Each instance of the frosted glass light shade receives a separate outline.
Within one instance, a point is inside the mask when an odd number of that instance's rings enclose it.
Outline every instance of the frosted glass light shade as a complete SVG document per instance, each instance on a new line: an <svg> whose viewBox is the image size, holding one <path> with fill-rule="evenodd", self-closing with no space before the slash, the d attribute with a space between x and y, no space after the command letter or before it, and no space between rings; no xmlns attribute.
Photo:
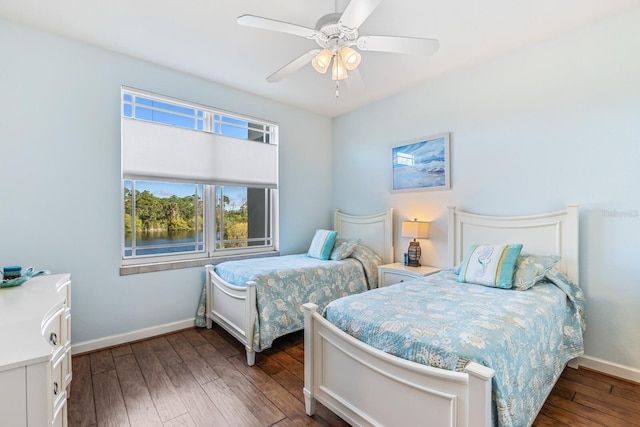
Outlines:
<svg viewBox="0 0 640 427"><path fill-rule="evenodd" d="M348 77L346 68L342 59L340 55L335 55L333 60L332 71L332 80L342 80Z"/></svg>
<svg viewBox="0 0 640 427"><path fill-rule="evenodd" d="M340 56L341 56L346 69L350 71L358 67L361 61L361 56L358 52L351 48L345 45L340 51Z"/></svg>
<svg viewBox="0 0 640 427"><path fill-rule="evenodd" d="M331 63L332 55L331 51L325 48L313 58L312 63L313 68L318 72L324 74L328 69Z"/></svg>

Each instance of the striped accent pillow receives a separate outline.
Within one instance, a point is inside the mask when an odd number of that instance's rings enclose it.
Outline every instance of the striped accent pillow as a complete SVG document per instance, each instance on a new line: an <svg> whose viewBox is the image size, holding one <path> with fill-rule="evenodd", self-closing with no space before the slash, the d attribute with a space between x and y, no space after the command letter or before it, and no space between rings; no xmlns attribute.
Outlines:
<svg viewBox="0 0 640 427"><path fill-rule="evenodd" d="M465 258L462 262L458 278L458 282L472 283L492 287L496 287L506 289L510 289L513 284L513 278L516 261L522 249L522 244L511 244L509 245L472 245L469 249Z"/></svg>
<svg viewBox="0 0 640 427"><path fill-rule="evenodd" d="M307 254L310 258L311 257L323 260L328 260L334 245L336 239L337 233L336 231L320 229L316 230L316 231Z"/></svg>

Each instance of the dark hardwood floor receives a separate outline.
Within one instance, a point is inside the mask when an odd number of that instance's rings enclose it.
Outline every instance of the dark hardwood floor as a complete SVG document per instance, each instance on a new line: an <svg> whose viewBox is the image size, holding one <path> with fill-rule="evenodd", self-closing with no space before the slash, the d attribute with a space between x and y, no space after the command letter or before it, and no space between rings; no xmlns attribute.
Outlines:
<svg viewBox="0 0 640 427"><path fill-rule="evenodd" d="M274 426L280 427L301 426L347 426L345 422L320 404L316 404L316 413L312 418L305 415L303 394L303 338L301 333L295 333L277 340L272 349L257 354L255 367L247 367L243 347L218 326L210 330L194 328L159 337L73 357L73 376L68 403L69 427L108 426ZM640 426L640 386L590 371L566 369L535 421L534 426Z"/></svg>

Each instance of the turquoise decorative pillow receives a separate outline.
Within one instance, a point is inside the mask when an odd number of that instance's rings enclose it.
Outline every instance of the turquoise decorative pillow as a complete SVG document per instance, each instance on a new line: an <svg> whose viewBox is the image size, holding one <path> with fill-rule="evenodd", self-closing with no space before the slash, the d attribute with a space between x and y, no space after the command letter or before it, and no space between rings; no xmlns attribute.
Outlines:
<svg viewBox="0 0 640 427"><path fill-rule="evenodd" d="M323 260L328 260L336 239L337 232L331 230L317 229L307 254L310 258L311 257Z"/></svg>
<svg viewBox="0 0 640 427"><path fill-rule="evenodd" d="M513 244L509 245L472 245L469 249L466 256L461 265L458 278L458 282L462 282L478 284L486 286L508 289L512 287L513 278L516 261L522 249L522 244Z"/></svg>
<svg viewBox="0 0 640 427"><path fill-rule="evenodd" d="M353 252L361 239L353 239L347 238L337 237L330 255L328 259L335 260L342 260L348 258Z"/></svg>
<svg viewBox="0 0 640 427"><path fill-rule="evenodd" d="M537 255L526 253L521 253L518 257L516 263L513 284L513 289L520 290L526 290L533 286L539 281L543 279L548 271L556 265L560 261L560 256L554 255Z"/></svg>

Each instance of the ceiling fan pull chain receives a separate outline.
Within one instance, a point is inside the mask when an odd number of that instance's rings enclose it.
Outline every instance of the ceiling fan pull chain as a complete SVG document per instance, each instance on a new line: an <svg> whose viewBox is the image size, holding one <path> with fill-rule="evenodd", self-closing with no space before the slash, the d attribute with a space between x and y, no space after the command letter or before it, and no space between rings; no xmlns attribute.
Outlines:
<svg viewBox="0 0 640 427"><path fill-rule="evenodd" d="M339 80L336 80L336 86L335 97L338 98L339 98Z"/></svg>

